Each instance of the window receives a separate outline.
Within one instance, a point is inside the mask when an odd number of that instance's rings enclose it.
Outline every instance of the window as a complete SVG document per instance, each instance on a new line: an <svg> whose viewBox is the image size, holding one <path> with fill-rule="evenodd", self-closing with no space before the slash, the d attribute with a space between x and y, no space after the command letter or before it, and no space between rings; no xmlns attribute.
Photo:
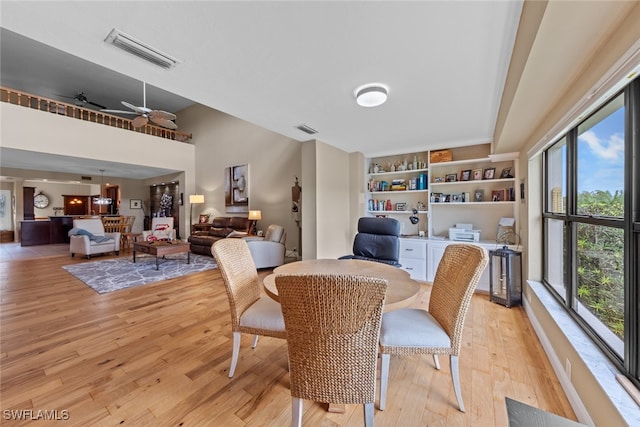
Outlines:
<svg viewBox="0 0 640 427"><path fill-rule="evenodd" d="M632 232L638 211L632 208L640 203L640 183L631 178L640 174L640 162L631 160L640 154L640 133L632 123L638 123L640 115L640 79L636 79L612 99L563 136L544 152L544 188L545 194L543 211L544 249L543 281L594 340L624 372L638 384L640 358L638 354L640 335L637 323L638 309L638 249L640 245L640 233Z"/></svg>

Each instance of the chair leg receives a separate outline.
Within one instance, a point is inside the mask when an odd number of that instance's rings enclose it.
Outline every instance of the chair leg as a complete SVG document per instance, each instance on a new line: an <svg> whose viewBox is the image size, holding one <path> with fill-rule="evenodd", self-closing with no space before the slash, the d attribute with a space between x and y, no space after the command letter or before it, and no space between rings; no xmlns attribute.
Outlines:
<svg viewBox="0 0 640 427"><path fill-rule="evenodd" d="M381 373L380 388L379 409L383 410L385 409L389 370L390 354L381 354Z"/></svg>
<svg viewBox="0 0 640 427"><path fill-rule="evenodd" d="M462 397L460 385L459 380L459 363L458 356L454 355L450 355L450 362L451 372L454 390L458 403L460 412L465 412Z"/></svg>
<svg viewBox="0 0 640 427"><path fill-rule="evenodd" d="M303 400L304 399L293 397L292 400L292 420L291 427L301 427L302 425Z"/></svg>
<svg viewBox="0 0 640 427"><path fill-rule="evenodd" d="M233 340L232 359L230 368L229 373L229 378L232 378L234 374L238 359L239 355L240 346L241 340L241 332L233 332Z"/></svg>
<svg viewBox="0 0 640 427"><path fill-rule="evenodd" d="M433 354L434 363L436 368L436 369L440 370L440 367L439 358L437 354Z"/></svg>
<svg viewBox="0 0 640 427"><path fill-rule="evenodd" d="M372 401L371 403L367 403L363 404L365 427L373 427L374 425L374 404Z"/></svg>
<svg viewBox="0 0 640 427"><path fill-rule="evenodd" d="M256 348L258 341L259 336L258 335L254 335L253 343L252 344L252 348Z"/></svg>

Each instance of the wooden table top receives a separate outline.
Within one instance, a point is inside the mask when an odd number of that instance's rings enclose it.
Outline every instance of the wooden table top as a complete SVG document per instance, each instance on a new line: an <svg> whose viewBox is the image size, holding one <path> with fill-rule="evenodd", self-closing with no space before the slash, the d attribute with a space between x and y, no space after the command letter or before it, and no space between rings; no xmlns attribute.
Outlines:
<svg viewBox="0 0 640 427"><path fill-rule="evenodd" d="M387 293L385 302L384 311L388 312L409 306L417 298L420 286L418 282L410 278L409 272L386 264L371 261L355 260L319 259L317 260L306 260L285 264L274 269L274 273L265 277L263 282L265 291L270 297L277 301L279 300L275 279L276 275L281 274L323 273L342 274L355 274L364 276L382 278L388 281Z"/></svg>

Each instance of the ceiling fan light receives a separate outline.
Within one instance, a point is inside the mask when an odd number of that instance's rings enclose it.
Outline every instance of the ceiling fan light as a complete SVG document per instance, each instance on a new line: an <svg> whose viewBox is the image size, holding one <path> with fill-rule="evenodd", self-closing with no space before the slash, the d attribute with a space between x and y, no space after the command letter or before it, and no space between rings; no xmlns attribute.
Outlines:
<svg viewBox="0 0 640 427"><path fill-rule="evenodd" d="M378 84L371 84L360 87L356 91L356 100L358 104L363 107L375 107L381 105L387 101L388 95L388 90L385 86Z"/></svg>

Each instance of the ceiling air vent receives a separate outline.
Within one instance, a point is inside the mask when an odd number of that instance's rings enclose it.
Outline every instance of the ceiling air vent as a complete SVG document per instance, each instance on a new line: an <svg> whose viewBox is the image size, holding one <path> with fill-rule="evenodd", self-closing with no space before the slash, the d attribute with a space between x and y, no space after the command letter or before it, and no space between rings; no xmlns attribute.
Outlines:
<svg viewBox="0 0 640 427"><path fill-rule="evenodd" d="M129 35L115 28L114 28L105 39L105 42L110 43L117 47L126 51L158 66L168 69L172 68L181 61L144 43Z"/></svg>
<svg viewBox="0 0 640 427"><path fill-rule="evenodd" d="M318 131L305 124L301 124L301 125L296 126L296 130L297 129L310 135L317 134L318 132Z"/></svg>
<svg viewBox="0 0 640 427"><path fill-rule="evenodd" d="M92 177L90 176L81 176L81 180L86 180L91 181L92 179Z"/></svg>

